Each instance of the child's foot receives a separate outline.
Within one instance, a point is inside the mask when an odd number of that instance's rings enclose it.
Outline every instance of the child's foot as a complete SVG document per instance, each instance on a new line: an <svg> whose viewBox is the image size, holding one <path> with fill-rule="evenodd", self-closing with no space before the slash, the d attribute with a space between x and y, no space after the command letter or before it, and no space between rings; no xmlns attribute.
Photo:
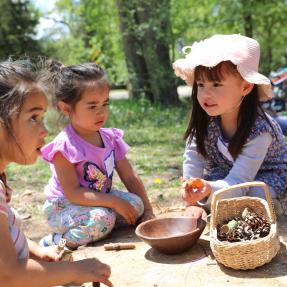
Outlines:
<svg viewBox="0 0 287 287"><path fill-rule="evenodd" d="M61 238L61 235L59 234L53 233L48 235L47 235L40 239L42 240L39 241L39 245L43 247L46 247L56 245L58 244Z"/></svg>
<svg viewBox="0 0 287 287"><path fill-rule="evenodd" d="M42 240L39 241L39 245L43 247L47 247L57 245L59 245L59 242L63 239L61 234L53 233L48 235L47 235L40 239ZM65 243L64 250L72 251L77 249L77 246L67 246Z"/></svg>

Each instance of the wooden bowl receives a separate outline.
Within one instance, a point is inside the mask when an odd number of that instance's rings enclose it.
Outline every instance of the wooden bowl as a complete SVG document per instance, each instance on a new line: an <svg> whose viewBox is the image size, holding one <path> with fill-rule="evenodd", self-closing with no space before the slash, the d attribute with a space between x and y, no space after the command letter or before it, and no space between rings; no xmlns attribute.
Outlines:
<svg viewBox="0 0 287 287"><path fill-rule="evenodd" d="M137 226L136 231L136 235L153 248L163 253L168 254L175 254L180 253L185 251L194 245L197 241L204 229L206 224L204 220L200 219L184 217L180 217L178 218L157 218L144 222Z"/></svg>

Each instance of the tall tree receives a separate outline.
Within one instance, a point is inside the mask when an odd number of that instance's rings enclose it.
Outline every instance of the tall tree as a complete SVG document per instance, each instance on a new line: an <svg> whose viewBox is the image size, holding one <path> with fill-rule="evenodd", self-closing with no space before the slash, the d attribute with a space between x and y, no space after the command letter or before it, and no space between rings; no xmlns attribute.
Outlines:
<svg viewBox="0 0 287 287"><path fill-rule="evenodd" d="M124 50L127 61L131 83L133 83L132 90L135 98L142 94L154 102L159 102L163 104L178 104L179 101L176 89L175 80L171 67L171 63L169 53L169 45L171 37L170 14L170 0L132 0L128 1L122 0L117 0L117 5L119 11Z"/></svg>
<svg viewBox="0 0 287 287"><path fill-rule="evenodd" d="M35 38L36 32L36 27L38 23L39 19L39 13L32 5L29 1L5 0L1 0L0 3L1 18L0 33L0 58L6 58L11 55L16 56L25 56L23 55L35 56L40 53L40 46L38 42Z"/></svg>

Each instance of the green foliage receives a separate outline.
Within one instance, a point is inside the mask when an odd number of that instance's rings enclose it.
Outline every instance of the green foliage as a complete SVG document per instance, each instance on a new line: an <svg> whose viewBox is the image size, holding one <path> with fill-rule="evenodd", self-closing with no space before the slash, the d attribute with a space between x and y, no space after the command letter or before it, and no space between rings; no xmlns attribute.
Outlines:
<svg viewBox="0 0 287 287"><path fill-rule="evenodd" d="M125 82L127 75L121 44L121 36L118 32L118 18L114 0L109 1L95 0L85 0L81 1L65 0L58 0L56 3L58 11L62 15L64 22L68 24L70 33L61 39L53 41L50 44L56 52L55 57L66 64L73 64L81 62L86 62L95 61L107 71L110 82L116 84Z"/></svg>
<svg viewBox="0 0 287 287"><path fill-rule="evenodd" d="M0 3L1 18L0 33L0 59L5 59L11 55L16 56L37 56L41 51L39 44L35 38L36 30L36 26L39 20L39 13L30 3L30 1L10 0L1 0Z"/></svg>
<svg viewBox="0 0 287 287"><path fill-rule="evenodd" d="M176 130L180 129L187 119L187 115L188 105L183 105L180 107L165 107L159 104L152 104L143 98L142 97L139 101L125 100L112 101L110 105L109 119L107 125L108 126L117 127L125 130L125 138L130 145L148 144L152 142L160 144L166 142L172 143L174 139L173 136Z"/></svg>
<svg viewBox="0 0 287 287"><path fill-rule="evenodd" d="M173 48L175 46L175 59L183 55L180 52L182 46L189 45L194 42L205 38L217 33L221 33L225 34L236 33L253 37L258 40L261 45L261 69L265 74L269 74L270 70L286 65L287 57L285 41L287 36L287 32L285 28L287 24L287 2L284 0L276 0L270 1L264 0L260 1L254 0L206 0L202 1L196 0L186 0L180 1L172 0L172 26L174 38Z"/></svg>

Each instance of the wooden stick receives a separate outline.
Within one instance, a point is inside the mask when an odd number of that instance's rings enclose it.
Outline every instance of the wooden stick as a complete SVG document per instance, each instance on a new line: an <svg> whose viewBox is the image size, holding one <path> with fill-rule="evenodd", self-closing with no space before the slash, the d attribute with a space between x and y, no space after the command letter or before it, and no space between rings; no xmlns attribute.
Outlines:
<svg viewBox="0 0 287 287"><path fill-rule="evenodd" d="M111 243L109 244L104 244L104 247L106 251L115 250L122 250L135 249L135 244L129 243Z"/></svg>

